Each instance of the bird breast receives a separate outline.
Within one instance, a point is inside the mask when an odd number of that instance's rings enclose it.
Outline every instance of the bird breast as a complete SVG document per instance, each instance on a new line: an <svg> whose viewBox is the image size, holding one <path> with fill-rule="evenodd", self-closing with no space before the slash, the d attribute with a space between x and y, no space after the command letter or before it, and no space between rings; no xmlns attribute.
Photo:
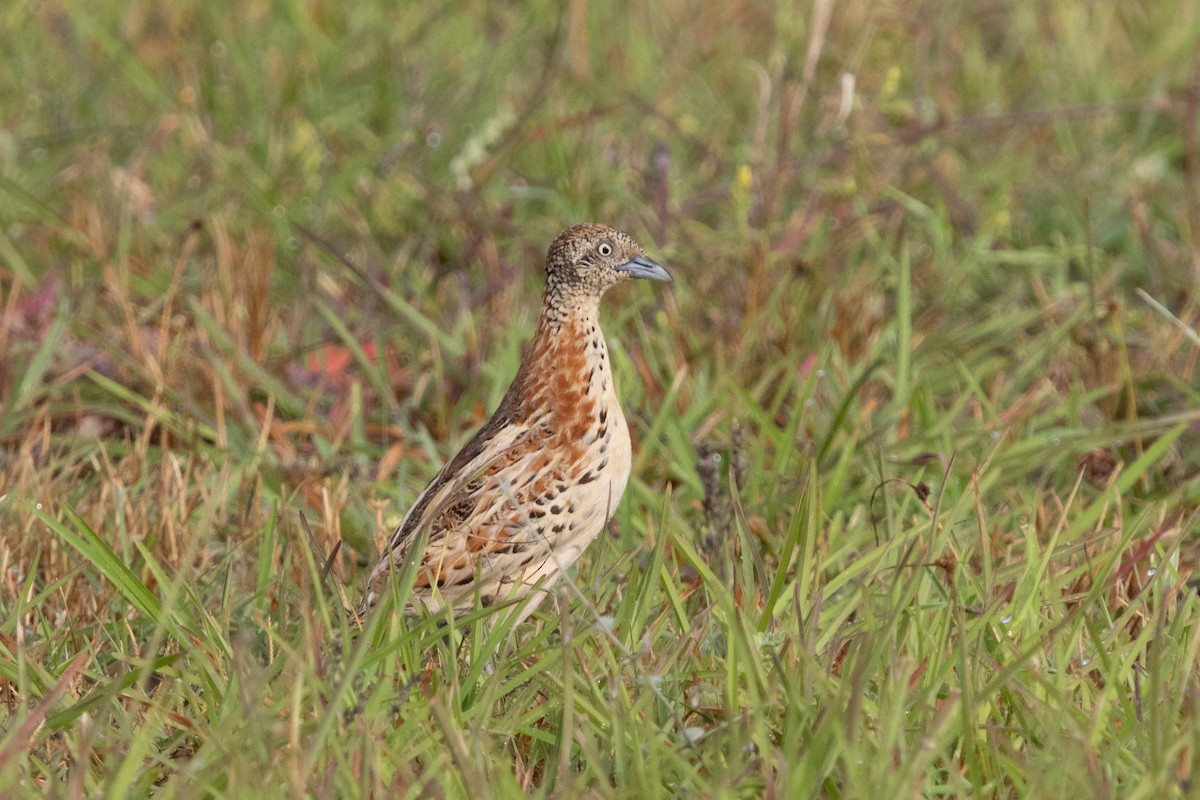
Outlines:
<svg viewBox="0 0 1200 800"><path fill-rule="evenodd" d="M628 427L616 394L606 342L597 322L593 319L572 321L555 333L553 345L533 348L548 357L536 372L547 379L539 389L537 401L531 404L545 414L546 429L552 431L544 444L551 451L567 457L566 493L573 504L578 532L586 539L593 537L613 514L626 487L631 469L631 445Z"/></svg>

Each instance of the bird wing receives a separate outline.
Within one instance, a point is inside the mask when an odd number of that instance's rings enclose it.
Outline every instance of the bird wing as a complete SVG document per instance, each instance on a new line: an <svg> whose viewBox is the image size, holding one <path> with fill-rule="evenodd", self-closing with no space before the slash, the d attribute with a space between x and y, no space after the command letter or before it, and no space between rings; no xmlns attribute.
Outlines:
<svg viewBox="0 0 1200 800"><path fill-rule="evenodd" d="M368 589L361 612L377 604L392 571L399 568L422 537L428 535L422 554L413 554L418 560L413 595L432 609L468 597L473 590L477 571L492 555L527 545L537 532L527 515L528 500L542 492L558 472L539 444L538 427L511 423L500 425L486 424L440 472L418 497L388 541L383 555L368 579Z"/></svg>

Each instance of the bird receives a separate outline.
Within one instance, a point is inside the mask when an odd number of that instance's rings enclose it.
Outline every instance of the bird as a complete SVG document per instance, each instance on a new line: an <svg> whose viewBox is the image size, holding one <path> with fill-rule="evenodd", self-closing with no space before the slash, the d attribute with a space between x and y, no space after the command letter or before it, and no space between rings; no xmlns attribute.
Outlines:
<svg viewBox="0 0 1200 800"><path fill-rule="evenodd" d="M599 325L600 298L613 286L638 278L671 283L672 276L626 233L604 224L585 223L566 228L553 241L546 256L544 293L538 322L515 376L494 413L419 494L389 538L369 577L357 616L361 622L388 592L391 579L406 565L413 570L411 591L404 612L411 616L449 612L458 617L478 607L513 603L518 624L529 616L552 587L607 525L624 493L632 468L631 438L614 383L606 339Z"/></svg>

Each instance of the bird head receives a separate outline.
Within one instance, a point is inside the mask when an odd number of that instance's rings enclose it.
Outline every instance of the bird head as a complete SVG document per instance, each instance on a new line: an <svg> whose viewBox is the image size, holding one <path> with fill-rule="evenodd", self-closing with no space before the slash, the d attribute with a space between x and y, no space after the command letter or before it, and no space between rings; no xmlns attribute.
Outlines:
<svg viewBox="0 0 1200 800"><path fill-rule="evenodd" d="M611 286L635 278L671 282L672 278L664 268L646 255L643 249L628 234L606 225L584 222L561 232L550 246L547 257L547 293L553 291L564 296L600 296Z"/></svg>

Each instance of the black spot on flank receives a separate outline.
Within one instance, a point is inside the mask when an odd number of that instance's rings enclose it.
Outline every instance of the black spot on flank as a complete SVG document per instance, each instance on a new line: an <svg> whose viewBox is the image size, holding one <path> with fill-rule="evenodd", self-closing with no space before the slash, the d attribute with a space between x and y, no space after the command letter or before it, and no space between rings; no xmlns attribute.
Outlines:
<svg viewBox="0 0 1200 800"><path fill-rule="evenodd" d="M562 513L562 506L557 504L550 507L550 513L554 515L558 515Z"/></svg>
<svg viewBox="0 0 1200 800"><path fill-rule="evenodd" d="M577 485L585 485L595 480L597 476L592 474L590 470L583 474L577 481Z"/></svg>
<svg viewBox="0 0 1200 800"><path fill-rule="evenodd" d="M576 510L576 503L572 502L568 504L568 513L574 514Z"/></svg>
<svg viewBox="0 0 1200 800"><path fill-rule="evenodd" d="M552 526L552 533L560 534L564 531L565 527L562 523Z"/></svg>
<svg viewBox="0 0 1200 800"><path fill-rule="evenodd" d="M558 484L556 488L559 493L563 493L567 491L567 486L564 484Z"/></svg>
<svg viewBox="0 0 1200 800"><path fill-rule="evenodd" d="M600 410L599 415L599 420L602 425L606 423L608 414L608 410L606 406Z"/></svg>
<svg viewBox="0 0 1200 800"><path fill-rule="evenodd" d="M539 519L545 516L546 512L539 508L535 508L528 511L528 516L533 519Z"/></svg>

